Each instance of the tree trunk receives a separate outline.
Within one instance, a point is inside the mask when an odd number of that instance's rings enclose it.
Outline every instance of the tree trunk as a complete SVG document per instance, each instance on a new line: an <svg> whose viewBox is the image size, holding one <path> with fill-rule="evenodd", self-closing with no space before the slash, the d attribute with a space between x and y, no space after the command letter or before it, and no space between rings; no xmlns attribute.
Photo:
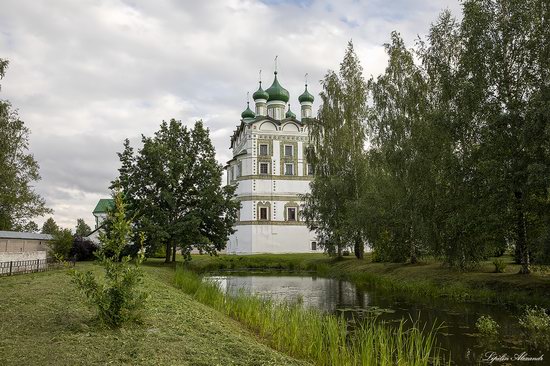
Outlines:
<svg viewBox="0 0 550 366"><path fill-rule="evenodd" d="M166 243L166 250L165 259L165 263L170 263L171 247L171 242L169 241L167 242Z"/></svg>
<svg viewBox="0 0 550 366"><path fill-rule="evenodd" d="M176 260L176 243L173 243L172 248L172 262L175 262Z"/></svg>
<svg viewBox="0 0 550 366"><path fill-rule="evenodd" d="M531 272L530 267L530 262L529 253L526 235L526 230L525 215L523 207L523 195L521 191L517 191L514 193L516 200L516 232L517 240L516 244L519 249L521 260L521 268L519 272L521 274L528 274Z"/></svg>
<svg viewBox="0 0 550 366"><path fill-rule="evenodd" d="M411 245L410 263L412 264L416 264L418 261L416 253L416 249L414 244Z"/></svg>
<svg viewBox="0 0 550 366"><path fill-rule="evenodd" d="M337 257L342 257L342 248L341 244L338 244L337 247Z"/></svg>
<svg viewBox="0 0 550 366"><path fill-rule="evenodd" d="M410 262L411 264L415 264L418 262L416 246L414 239L410 238L409 237L410 249Z"/></svg>
<svg viewBox="0 0 550 366"><path fill-rule="evenodd" d="M357 259L363 259L364 257L364 246L359 236L355 237L354 248L355 255Z"/></svg>

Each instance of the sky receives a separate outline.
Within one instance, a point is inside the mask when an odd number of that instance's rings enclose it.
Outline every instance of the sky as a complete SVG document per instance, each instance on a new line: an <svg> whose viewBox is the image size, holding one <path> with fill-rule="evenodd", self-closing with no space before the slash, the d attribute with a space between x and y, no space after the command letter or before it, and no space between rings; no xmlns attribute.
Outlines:
<svg viewBox="0 0 550 366"><path fill-rule="evenodd" d="M136 148L142 135L151 136L162 121L174 118L190 126L199 118L208 126L221 165L230 159L229 138L240 121L240 113L246 108L247 92L253 93L257 89L260 69L265 90L273 81L274 59L278 55L278 75L280 83L289 91L292 110L299 115L298 97L304 90L304 75L308 73L308 89L316 98L314 109L318 108L319 82L328 70L337 70L349 40L353 42L367 78L383 73L387 59L383 47L393 30L398 31L410 47L418 36L424 36L441 11L447 9L459 17L460 5L458 0L318 0L206 0L202 1L180 0L58 0L46 1L24 0L3 0L0 15L0 57L10 61L5 78L1 80L0 98L9 100L31 131L30 150L40 165L41 180L35 183L35 188L54 212L53 217L60 226L74 228L77 218L82 218L93 228L94 220L92 212L98 200L111 196L108 187L117 174L119 163L116 153L121 151L123 140L128 137ZM41 226L47 217L33 219Z"/></svg>

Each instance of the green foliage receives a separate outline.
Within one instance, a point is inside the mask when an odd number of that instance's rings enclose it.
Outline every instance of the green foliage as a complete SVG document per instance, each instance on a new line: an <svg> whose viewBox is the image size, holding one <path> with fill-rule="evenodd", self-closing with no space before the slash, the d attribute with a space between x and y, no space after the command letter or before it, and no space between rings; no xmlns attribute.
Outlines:
<svg viewBox="0 0 550 366"><path fill-rule="evenodd" d="M504 273L507 266L507 263L503 260L499 258L495 258L492 263L494 264L495 268L495 273Z"/></svg>
<svg viewBox="0 0 550 366"><path fill-rule="evenodd" d="M139 230L147 234L148 253L155 253L161 245L165 247L166 262L175 260L176 247L180 248L187 260L193 246L206 253L213 254L225 247L228 235L234 232L233 226L240 204L233 199L235 187L231 186L221 187L222 166L217 163L213 146L208 131L200 120L190 130L180 122L172 119L169 123L163 122L153 137L142 137L143 147L135 154L127 139L123 151L119 156L121 164L118 180L113 185L120 185L128 202L128 215Z"/></svg>
<svg viewBox="0 0 550 366"><path fill-rule="evenodd" d="M389 327L369 319L366 323L359 325L352 331L348 331L348 323L344 317L323 313L314 309L303 308L299 303L277 303L268 299L241 294L233 297L223 294L216 283L205 281L195 273L186 270L181 266L177 266L175 280L176 286L199 301L237 320L256 332L268 341L271 346L292 356L308 360L317 365L434 365L445 364L445 353L437 346L435 337L437 329L421 330L417 322L407 331L403 320L397 327Z"/></svg>
<svg viewBox="0 0 550 366"><path fill-rule="evenodd" d="M39 166L37 162L29 151L29 139L30 131L20 119L17 112L11 105L9 101L0 99L0 183L0 226L0 230L21 230L30 219L37 216L41 216L47 213L51 213L50 209L46 208L44 199L35 192L33 183L41 179L39 172ZM8 65L8 60L0 59L0 80L4 75Z"/></svg>
<svg viewBox="0 0 550 366"><path fill-rule="evenodd" d="M527 330L535 332L546 332L550 331L550 315L548 315L545 309L540 307L534 306L536 307L527 307L523 315L519 319L520 326Z"/></svg>
<svg viewBox="0 0 550 366"><path fill-rule="evenodd" d="M83 218L79 218L78 220L77 218L77 222L75 230L75 235L81 237L83 237L89 235L92 231L89 225L87 225Z"/></svg>
<svg viewBox="0 0 550 366"><path fill-rule="evenodd" d="M424 256L440 257L449 266L463 270L473 269L489 256L502 253L508 244L515 245L522 273L529 273L532 260L542 265L550 260L550 130L550 73L550 3L542 0L467 0L462 3L463 15L459 22L447 10L433 23L426 38L419 39L414 49L408 49L398 32L393 32L386 48L388 63L384 73L368 82L368 88L362 88L361 71L350 45L339 75L329 70L323 82L322 102L317 121L312 121L310 128L314 148L308 156L315 165L315 176L311 186L311 194L305 197L304 216L309 227L314 230L330 254L359 242L367 242L376 251L376 261L413 262ZM366 97L372 98L371 108L364 110ZM369 143L367 152L363 151L365 133ZM356 107L346 104L353 100Z"/></svg>
<svg viewBox="0 0 550 366"><path fill-rule="evenodd" d="M312 146L307 153L307 158L314 168L314 181L310 184L311 193L304 196L305 203L303 213L307 226L317 234L318 242L328 253L341 255L344 248L353 247L356 257L363 258L365 239L363 234L364 226L360 220L361 214L359 199L363 192L365 164L364 154L365 134L364 122L367 115L367 86L362 75L362 68L350 40L338 74L333 71L328 72L322 82L323 90L320 94L322 102L317 119L310 121L309 128Z"/></svg>
<svg viewBox="0 0 550 366"><path fill-rule="evenodd" d="M49 217L43 224L41 231L42 234L47 234L54 235L61 230L57 224L54 220L53 217Z"/></svg>
<svg viewBox="0 0 550 366"><path fill-rule="evenodd" d="M492 319L490 315L483 315L478 318L475 324L477 331L484 336L491 337L497 336L499 327L498 323L493 319Z"/></svg>
<svg viewBox="0 0 550 366"><path fill-rule="evenodd" d="M536 344L550 345L550 317L544 308L536 306L532 307L526 307L524 313L519 318L519 323L521 327L525 332L532 343Z"/></svg>
<svg viewBox="0 0 550 366"><path fill-rule="evenodd" d="M33 220L29 221L24 225L21 227L20 231L36 233L40 232L40 228L38 226Z"/></svg>
<svg viewBox="0 0 550 366"><path fill-rule="evenodd" d="M104 278L97 278L92 271L82 272L72 270L73 281L97 309L100 320L109 327L118 327L129 321L136 321L140 319L148 295L139 288L142 284L143 274L140 266L145 256L140 252L132 265L130 256L121 256L130 239L131 223L126 219L125 206L121 193L117 192L114 196L115 202L115 210L109 215L112 226L109 237L102 233L100 237L102 246L97 254L100 265L104 268L105 273ZM140 235L141 244L145 238Z"/></svg>
<svg viewBox="0 0 550 366"><path fill-rule="evenodd" d="M74 238L72 232L68 229L60 229L53 233L53 240L48 243L51 250L52 255L57 258L64 260L67 259L73 246Z"/></svg>

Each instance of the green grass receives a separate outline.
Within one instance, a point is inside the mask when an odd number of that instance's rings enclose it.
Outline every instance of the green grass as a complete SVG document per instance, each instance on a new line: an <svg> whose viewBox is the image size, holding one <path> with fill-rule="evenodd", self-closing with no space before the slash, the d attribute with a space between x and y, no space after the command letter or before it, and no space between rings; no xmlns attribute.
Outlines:
<svg viewBox="0 0 550 366"><path fill-rule="evenodd" d="M376 323L374 317L350 330L347 322L343 317L324 313L314 309L305 309L300 304L276 303L270 300L242 293L236 296L226 296L214 282L203 281L198 273L177 266L175 285L199 301L239 321L258 334L273 347L292 356L310 361L318 365L380 365L406 365L415 366L444 364L444 354L435 344L436 329L421 331L416 323L411 328L405 329L403 320L398 327L389 327L382 323Z"/></svg>
<svg viewBox="0 0 550 366"><path fill-rule="evenodd" d="M543 273L537 273L529 275L518 275L519 265L514 264L510 256L501 257L502 261L507 264L504 273L494 273L494 266L492 257L479 265L477 269L467 272L461 272L446 267L436 260L427 260L416 264L372 263L368 254L362 261L352 257L344 257L337 260L322 254L261 254L244 256L224 255L213 257L205 255L194 255L187 265L189 269L199 272L208 272L220 270L255 270L311 271L323 276L349 280L360 286L372 286L383 291L389 291L409 297L431 298L445 298L455 301L471 301L502 304L521 305L538 305L550 307L550 275Z"/></svg>
<svg viewBox="0 0 550 366"><path fill-rule="evenodd" d="M241 324L196 301L173 285L174 273L172 268L146 266L144 287L151 295L142 324L130 324L118 330L112 330L102 327L97 321L93 310L70 282L70 278L64 270L0 278L0 365L209 365L303 365L307 364L276 351L261 343L257 336L244 328ZM94 264L80 264L76 267L101 271Z"/></svg>

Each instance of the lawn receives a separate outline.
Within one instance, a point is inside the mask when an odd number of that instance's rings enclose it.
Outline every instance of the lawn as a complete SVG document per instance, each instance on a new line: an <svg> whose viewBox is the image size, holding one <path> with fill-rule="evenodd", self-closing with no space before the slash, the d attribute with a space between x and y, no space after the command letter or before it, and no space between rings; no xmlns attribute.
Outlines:
<svg viewBox="0 0 550 366"><path fill-rule="evenodd" d="M174 272L172 268L159 266L144 266L146 274L144 288L151 294L143 324L128 325L119 330L106 329L97 323L94 312L85 302L83 297L70 282L70 278L64 270L0 278L0 365L237 365L304 365L304 362L293 359L266 346L253 334L245 330L241 325L209 307L199 303L173 286ZM90 263L78 264L76 268L101 270L96 266Z"/></svg>
<svg viewBox="0 0 550 366"><path fill-rule="evenodd" d="M384 263L374 263L368 254L362 261L350 256L337 260L322 254L259 254L242 256L232 255L222 255L215 257L204 255L194 255L188 266L192 270L200 272L223 270L248 270L252 269L294 271L311 271L323 276L347 279L359 285L374 286L382 290L397 292L411 296L430 297L443 297L458 301L475 301L491 303L520 305L529 304L550 307L550 275L546 273L534 273L530 275L518 275L519 265L514 264L511 256L500 257L507 265L504 273L495 273L491 258L481 264L474 270L462 272L446 267L436 260L426 260L416 264Z"/></svg>

